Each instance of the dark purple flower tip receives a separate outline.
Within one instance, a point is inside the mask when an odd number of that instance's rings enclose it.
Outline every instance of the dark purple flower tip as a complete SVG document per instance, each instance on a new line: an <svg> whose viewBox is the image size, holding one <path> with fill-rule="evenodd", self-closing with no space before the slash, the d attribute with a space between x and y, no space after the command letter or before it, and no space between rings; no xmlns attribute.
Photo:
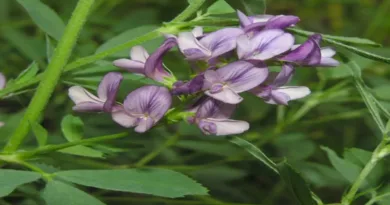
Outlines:
<svg viewBox="0 0 390 205"><path fill-rule="evenodd" d="M130 51L130 59L124 59L126 58L119 59L114 61L113 64L118 67L133 73L141 74L144 75L144 71L145 63L147 59L149 56L148 52L141 46L134 46Z"/></svg>
<svg viewBox="0 0 390 205"><path fill-rule="evenodd" d="M74 86L69 89L69 96L75 104L73 110L81 112L112 112L113 107L116 103L115 99L118 91L120 83L123 79L122 74L114 72L109 72L111 73L106 74L102 80L99 86L98 91L98 97L92 94L85 89L79 86Z"/></svg>
<svg viewBox="0 0 390 205"><path fill-rule="evenodd" d="M145 74L146 76L159 82L164 82L164 78L168 78L172 77L171 74L166 71L165 70L163 66L163 56L172 48L177 45L177 42L175 38L169 38L164 41L164 42L154 53L149 56L145 63Z"/></svg>
<svg viewBox="0 0 390 205"><path fill-rule="evenodd" d="M164 87L154 86L144 86L137 89L130 93L126 98L124 102L123 109L119 109L111 114L115 122L125 127L135 127L136 132L142 133L148 130L152 127L163 117L170 107L172 102L172 98L170 93L168 89Z"/></svg>
<svg viewBox="0 0 390 205"><path fill-rule="evenodd" d="M6 78L1 72L0 74L0 90L5 88L6 84Z"/></svg>
<svg viewBox="0 0 390 205"><path fill-rule="evenodd" d="M296 16L288 15L277 15L279 16L275 16L268 20L264 28L265 29L283 29L296 25L300 20L300 18Z"/></svg>
<svg viewBox="0 0 390 205"><path fill-rule="evenodd" d="M171 92L174 95L193 94L202 90L204 82L204 76L203 74L199 74L188 82L178 81L174 84L172 89Z"/></svg>
<svg viewBox="0 0 390 205"><path fill-rule="evenodd" d="M297 48L293 48L293 50L286 55L280 58L280 60L295 63L301 65L317 65L320 63L321 59L321 49L319 43L321 40L321 35L317 34L313 34L315 35L310 36L308 40L302 44L300 45L294 46Z"/></svg>

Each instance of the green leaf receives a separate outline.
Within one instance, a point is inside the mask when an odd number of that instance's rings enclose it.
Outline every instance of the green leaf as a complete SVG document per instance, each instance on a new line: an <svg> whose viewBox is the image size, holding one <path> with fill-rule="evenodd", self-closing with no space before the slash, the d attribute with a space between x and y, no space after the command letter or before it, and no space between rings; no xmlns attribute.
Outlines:
<svg viewBox="0 0 390 205"><path fill-rule="evenodd" d="M228 3L234 8L236 8L247 13L247 15L254 15L265 14L266 10L266 0L227 0Z"/></svg>
<svg viewBox="0 0 390 205"><path fill-rule="evenodd" d="M42 193L42 197L45 201L47 205L104 205L104 203L100 201L93 196L86 193L81 190L74 187L68 184L58 181L53 180L48 182Z"/></svg>
<svg viewBox="0 0 390 205"><path fill-rule="evenodd" d="M207 13L210 14L222 14L233 13L236 11L224 0L218 0L207 9Z"/></svg>
<svg viewBox="0 0 390 205"><path fill-rule="evenodd" d="M82 121L79 117L76 117L71 115L67 115L62 119L61 124L61 128L62 132L66 139L70 142L81 140L83 138L84 130L84 125Z"/></svg>
<svg viewBox="0 0 390 205"><path fill-rule="evenodd" d="M389 89L390 91L390 85L383 85L376 87L373 89L373 93L374 91L375 96L382 100L390 101L390 94Z"/></svg>
<svg viewBox="0 0 390 205"><path fill-rule="evenodd" d="M76 145L78 146L74 146L60 150L58 151L62 153L70 154L78 156L88 157L95 158L104 158L104 153L100 151L96 150L86 146L80 145Z"/></svg>
<svg viewBox="0 0 390 205"><path fill-rule="evenodd" d="M36 62L32 62L25 70L21 72L17 78L15 79L15 83L23 83L28 81L35 77L39 70L38 65L37 66Z"/></svg>
<svg viewBox="0 0 390 205"><path fill-rule="evenodd" d="M59 172L55 174L62 179L78 184L92 187L111 190L147 194L158 196L173 198L180 197L187 195L207 195L208 190L190 178L180 173L169 170L161 169L128 169L126 170L76 170Z"/></svg>
<svg viewBox="0 0 390 205"><path fill-rule="evenodd" d="M337 41L343 43L358 45L367 46L372 46L377 47L382 45L380 44L368 39L366 39L355 37L336 36L325 34L321 34L324 40L332 40ZM295 28L289 28L289 30L296 34L303 36L309 36L315 34L315 32L307 31Z"/></svg>
<svg viewBox="0 0 390 205"><path fill-rule="evenodd" d="M311 192L308 186L300 174L291 167L287 162L284 162L280 164L279 163L278 168L281 177L287 186L289 190L293 195L296 200L302 205L314 205L316 204L312 197Z"/></svg>
<svg viewBox="0 0 390 205"><path fill-rule="evenodd" d="M35 121L34 122L30 122L32 130L38 142L39 146L43 146L46 145L48 137L48 131L41 125Z"/></svg>
<svg viewBox="0 0 390 205"><path fill-rule="evenodd" d="M197 152L201 152L206 153L213 155L228 157L229 156L234 156L239 154L243 152L240 149L233 145L228 143L229 142L220 142L202 141L196 140L198 141L192 140L181 140L175 144L178 147L185 149L193 150Z"/></svg>
<svg viewBox="0 0 390 205"><path fill-rule="evenodd" d="M50 63L52 56L54 53L55 48L52 42L51 43L51 39L50 36L46 34L45 36L46 42L46 54L47 62Z"/></svg>
<svg viewBox="0 0 390 205"><path fill-rule="evenodd" d="M41 176L41 175L35 172L26 171L22 171L5 169L0 169L0 197L3 197L8 195L15 189L19 186L28 183L38 180Z"/></svg>
<svg viewBox="0 0 390 205"><path fill-rule="evenodd" d="M247 141L241 138L237 137L233 137L230 141L231 142L242 148L248 152L253 156L258 159L271 169L276 173L278 173L277 167L276 167L275 163L271 160L258 148L254 145Z"/></svg>
<svg viewBox="0 0 390 205"><path fill-rule="evenodd" d="M127 42L131 39L133 39L141 35L149 32L158 28L156 25L145 25L136 28L132 28L114 37L107 41L99 47L96 51L96 53L100 53L117 46L123 44ZM129 54L128 50L124 52L126 53Z"/></svg>
<svg viewBox="0 0 390 205"><path fill-rule="evenodd" d="M58 41L61 37L64 31L65 27L65 25L61 18L55 13L56 12L40 1L38 0L17 0L17 2L23 6L25 8L32 19L37 25L39 27L45 32L51 36Z"/></svg>
<svg viewBox="0 0 390 205"><path fill-rule="evenodd" d="M333 167L345 178L351 183L353 183L356 179L360 173L361 169L360 167L353 163L343 159L337 156L337 154L332 150L326 147L321 147L327 154L330 161Z"/></svg>

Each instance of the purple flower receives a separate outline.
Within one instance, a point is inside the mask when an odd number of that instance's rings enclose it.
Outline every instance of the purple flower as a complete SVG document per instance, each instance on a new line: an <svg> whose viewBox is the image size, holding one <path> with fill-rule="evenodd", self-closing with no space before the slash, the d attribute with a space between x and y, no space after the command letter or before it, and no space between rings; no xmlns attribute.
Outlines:
<svg viewBox="0 0 390 205"><path fill-rule="evenodd" d="M144 86L135 90L128 95L125 100L122 109L119 109L113 112L112 113L113 120L124 127L135 127L136 132L142 133L148 130L158 122L165 114L170 107L172 102L172 98L170 93L168 89L164 87L154 86Z"/></svg>
<svg viewBox="0 0 390 205"><path fill-rule="evenodd" d="M285 64L282 69L280 73L270 73L268 81L271 81L265 85L261 85L255 88L250 91L257 96L264 99L266 103L273 104L278 104L287 105L288 101L302 98L310 94L310 90L306 87L302 86L282 86L289 82L293 75L295 69L291 65Z"/></svg>
<svg viewBox="0 0 390 205"><path fill-rule="evenodd" d="M295 63L302 66L338 66L339 62L331 57L335 56L335 51L332 49L327 47L323 48L320 48L320 42L322 38L320 34L311 35L307 41L300 45L295 45L291 48L294 49L286 55L280 58L280 60L288 62Z"/></svg>
<svg viewBox="0 0 390 205"><path fill-rule="evenodd" d="M249 125L247 122L228 119L234 111L235 105L223 103L224 102L217 101L211 98L206 98L197 108L196 114L194 118L190 120L192 123L196 123L201 130L204 134L211 135L209 134L220 136L238 134L242 133L249 129Z"/></svg>
<svg viewBox="0 0 390 205"><path fill-rule="evenodd" d="M271 29L284 29L288 27L294 26L296 24L300 21L299 17L295 16L287 15L276 15L278 16L268 15L246 16L245 14L240 11L237 11L241 26L246 32L251 31L258 29L264 29L262 30Z"/></svg>
<svg viewBox="0 0 390 205"><path fill-rule="evenodd" d="M206 71L204 75L205 79L203 89L206 90L205 94L215 99L231 104L237 104L242 101L242 97L237 94L251 89L257 86L263 82L267 77L268 73L268 69L263 64L261 67L257 67L253 64L245 61L236 61L225 66L215 71L211 70Z"/></svg>
<svg viewBox="0 0 390 205"><path fill-rule="evenodd" d="M174 95L193 94L202 90L204 83L204 75L203 73L196 76L188 82L178 81L173 85L172 91L171 91L173 95Z"/></svg>
<svg viewBox="0 0 390 205"><path fill-rule="evenodd" d="M124 58L116 60L112 63L116 66L124 69L130 72L145 75L144 69L146 60L149 56L148 52L141 46L136 46L131 48L130 55L130 59L126 59Z"/></svg>
<svg viewBox="0 0 390 205"><path fill-rule="evenodd" d="M6 84L6 78L1 72L0 74L0 90L5 88Z"/></svg>
<svg viewBox="0 0 390 205"><path fill-rule="evenodd" d="M119 89L120 82L124 79L120 73L113 72L109 72L111 73L106 74L102 80L98 88L98 96L93 95L85 89L79 86L74 86L69 89L69 96L76 105L73 108L73 110L81 112L111 112L116 104L115 98Z"/></svg>
<svg viewBox="0 0 390 205"><path fill-rule="evenodd" d="M206 35L199 40L194 34L194 32L185 32L179 33L177 40L179 48L188 60L212 60L236 48L236 40L239 35L243 34L242 29L236 28L224 28Z"/></svg>
<svg viewBox="0 0 390 205"><path fill-rule="evenodd" d="M262 61L270 59L279 55L291 49L294 43L294 38L290 33L286 33L282 30L278 29L272 29L270 30L266 30L256 33L252 38L247 34L241 35L237 40L237 52L239 59Z"/></svg>
<svg viewBox="0 0 390 205"><path fill-rule="evenodd" d="M145 74L146 76L159 82L164 82L166 77L167 78L171 78L173 76L163 68L163 56L172 48L177 45L177 42L175 38L169 38L164 41L164 42L155 52L150 55L147 59L145 63Z"/></svg>

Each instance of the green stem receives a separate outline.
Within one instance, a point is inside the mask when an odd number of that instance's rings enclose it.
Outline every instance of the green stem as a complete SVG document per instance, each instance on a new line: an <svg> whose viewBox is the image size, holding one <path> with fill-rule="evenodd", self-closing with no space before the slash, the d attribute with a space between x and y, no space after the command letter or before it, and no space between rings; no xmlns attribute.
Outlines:
<svg viewBox="0 0 390 205"><path fill-rule="evenodd" d="M196 12L197 12L202 5L207 1L205 0L194 0L184 11L174 18L171 22L181 22L186 20L190 17Z"/></svg>
<svg viewBox="0 0 390 205"><path fill-rule="evenodd" d="M159 147L147 155L145 156L141 159L134 165L137 167L141 167L143 166L154 159L156 157L163 151L169 147L176 143L179 137L177 134L167 139L164 144L163 144Z"/></svg>
<svg viewBox="0 0 390 205"><path fill-rule="evenodd" d="M350 189L342 200L342 205L350 205L354 199L354 198L360 187L365 180L366 178L381 158L380 154L383 148L386 144L386 140L382 140L373 153L371 158L370 160L365 166L355 181Z"/></svg>
<svg viewBox="0 0 390 205"><path fill-rule="evenodd" d="M122 133L115 134L111 135L108 135L97 137L75 141L57 145L49 145L39 148L35 150L18 153L18 155L22 158L29 158L34 156L43 154L59 150L78 145L84 145L91 144L103 141L111 140L121 138L128 136L128 132L124 132Z"/></svg>
<svg viewBox="0 0 390 205"><path fill-rule="evenodd" d="M24 116L19 125L9 140L4 149L5 152L13 152L17 149L29 132L30 126L30 121L38 121L52 94L60 78L63 67L65 66L71 54L79 34L84 24L90 9L94 1L95 0L80 0L77 5L58 45L53 56L52 60L45 71L42 80L39 85L36 92L29 105Z"/></svg>

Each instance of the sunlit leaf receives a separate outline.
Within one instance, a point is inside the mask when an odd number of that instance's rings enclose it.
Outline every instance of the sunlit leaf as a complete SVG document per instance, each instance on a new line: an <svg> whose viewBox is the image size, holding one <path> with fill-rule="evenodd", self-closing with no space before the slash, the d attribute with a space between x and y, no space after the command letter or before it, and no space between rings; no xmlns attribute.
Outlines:
<svg viewBox="0 0 390 205"><path fill-rule="evenodd" d="M220 14L233 13L236 11L224 0L218 0L207 9L207 13L212 14Z"/></svg>
<svg viewBox="0 0 390 205"><path fill-rule="evenodd" d="M3 197L8 195L15 189L19 186L28 183L38 180L41 176L41 175L35 172L4 169L0 169L0 197Z"/></svg>
<svg viewBox="0 0 390 205"><path fill-rule="evenodd" d="M38 0L18 0L16 1L20 4L25 8L32 19L37 25L39 27L45 32L54 38L54 39L59 40L61 37L65 28L65 25L63 21L55 12L55 11L40 1Z"/></svg>
<svg viewBox="0 0 390 205"><path fill-rule="evenodd" d="M181 197L187 195L207 195L208 190L190 178L180 173L169 170L159 169L128 169L126 170L79 170L65 171L56 173L56 176L67 181L86 186L117 191L129 192L147 194L172 198Z"/></svg>
<svg viewBox="0 0 390 205"><path fill-rule="evenodd" d="M81 190L74 187L73 186L59 181L52 180L48 182L42 193L42 197L45 201L47 205L87 205L85 204L92 205L104 205L104 203L100 201L93 196L88 194Z"/></svg>

